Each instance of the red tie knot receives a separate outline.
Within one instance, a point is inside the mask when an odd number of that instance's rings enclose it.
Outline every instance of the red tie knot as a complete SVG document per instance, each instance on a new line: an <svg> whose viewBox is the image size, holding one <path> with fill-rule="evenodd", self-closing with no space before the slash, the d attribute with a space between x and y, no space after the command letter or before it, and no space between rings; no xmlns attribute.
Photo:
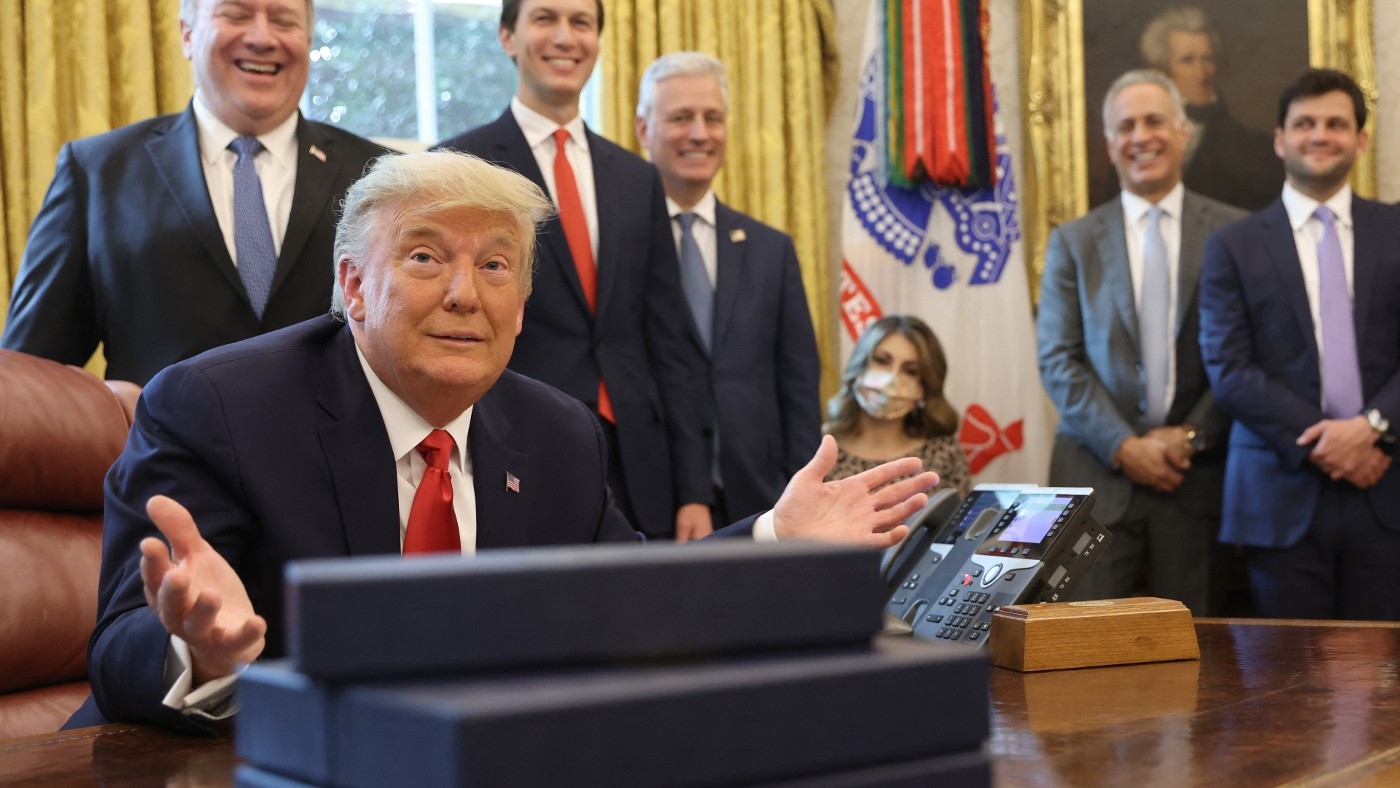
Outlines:
<svg viewBox="0 0 1400 788"><path fill-rule="evenodd" d="M449 433L441 429L435 429L416 447L429 466L443 470L447 470L448 464L455 441Z"/></svg>
<svg viewBox="0 0 1400 788"><path fill-rule="evenodd" d="M570 133L567 129L560 127L553 132L553 137L556 144L557 151L561 153L564 151L566 144L571 137Z"/></svg>

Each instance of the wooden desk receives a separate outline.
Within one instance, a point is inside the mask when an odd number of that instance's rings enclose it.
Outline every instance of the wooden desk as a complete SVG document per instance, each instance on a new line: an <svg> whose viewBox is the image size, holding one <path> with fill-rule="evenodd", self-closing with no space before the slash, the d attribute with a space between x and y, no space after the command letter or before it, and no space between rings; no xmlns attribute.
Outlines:
<svg viewBox="0 0 1400 788"><path fill-rule="evenodd" d="M1400 785L1400 624L1357 624L1200 619L1196 622L1203 660L1028 674L993 667L991 680L992 730L989 744L997 786L1267 786ZM0 785L229 785L234 759L230 740L189 737L134 725L113 725L0 742Z"/></svg>

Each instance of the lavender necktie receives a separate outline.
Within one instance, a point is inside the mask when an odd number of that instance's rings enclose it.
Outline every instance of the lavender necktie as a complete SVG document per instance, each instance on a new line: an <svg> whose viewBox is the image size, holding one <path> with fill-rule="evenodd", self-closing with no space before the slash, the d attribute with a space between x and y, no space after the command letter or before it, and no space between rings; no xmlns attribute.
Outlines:
<svg viewBox="0 0 1400 788"><path fill-rule="evenodd" d="M1324 205L1319 205L1314 214L1323 225L1323 233L1318 248L1319 282L1318 294L1322 341L1321 347L1324 409L1329 417L1341 419L1351 418L1361 412L1363 403L1361 383L1357 353L1352 300L1348 286L1341 243L1335 225L1335 214Z"/></svg>
<svg viewBox="0 0 1400 788"><path fill-rule="evenodd" d="M277 258L261 184L254 166L254 158L264 148L255 136L239 136L229 146L238 156L234 169L234 233L237 268L255 313L261 320L268 299L277 262Z"/></svg>
<svg viewBox="0 0 1400 788"><path fill-rule="evenodd" d="M1160 206L1154 205L1149 210L1147 231L1145 236L1143 278L1139 311L1139 331L1146 400L1143 419L1146 426L1155 427L1165 424L1168 380L1170 369L1170 357L1172 318L1170 311L1171 287L1167 247L1159 224L1164 211Z"/></svg>
<svg viewBox="0 0 1400 788"><path fill-rule="evenodd" d="M714 293L699 246L692 232L692 228L696 215L686 211L676 217L680 224L681 230L680 257L679 261L683 291L690 307L706 351L711 350Z"/></svg>

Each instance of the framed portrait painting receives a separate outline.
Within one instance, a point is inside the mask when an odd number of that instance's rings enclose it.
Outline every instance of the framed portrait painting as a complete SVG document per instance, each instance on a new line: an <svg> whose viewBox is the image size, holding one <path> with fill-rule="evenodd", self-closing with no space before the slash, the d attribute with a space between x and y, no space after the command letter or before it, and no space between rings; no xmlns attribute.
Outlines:
<svg viewBox="0 0 1400 788"><path fill-rule="evenodd" d="M1183 180L1190 189L1251 211L1261 209L1278 196L1283 180L1282 166L1272 148L1280 91L1309 65L1342 69L1353 76L1373 100L1375 95L1370 0L1021 0L1021 67L1026 96L1024 128L1028 164L1023 189L1024 227L1038 275L1049 230L1118 195L1118 178L1108 159L1101 104L1108 87L1123 71L1154 67L1169 77L1183 95L1191 133L1183 159ZM1365 197L1375 193L1374 159L1367 153L1353 175L1353 187Z"/></svg>

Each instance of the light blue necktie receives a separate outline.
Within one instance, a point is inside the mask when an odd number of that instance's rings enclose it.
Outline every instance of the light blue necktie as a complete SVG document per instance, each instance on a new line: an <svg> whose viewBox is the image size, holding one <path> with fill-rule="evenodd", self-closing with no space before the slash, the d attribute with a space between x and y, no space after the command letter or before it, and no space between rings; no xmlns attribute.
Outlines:
<svg viewBox="0 0 1400 788"><path fill-rule="evenodd" d="M1156 204L1149 209L1147 230L1145 238L1143 278L1139 314L1139 328L1146 397L1143 423L1149 427L1161 426L1166 420L1167 385L1169 376L1172 318L1170 311L1171 286L1167 247L1161 232L1160 221L1164 211Z"/></svg>
<svg viewBox="0 0 1400 788"><path fill-rule="evenodd" d="M694 213L686 212L677 216L681 229L680 256L680 267L682 286L704 346L707 352L711 350L714 293L699 246L692 232L692 226L696 217Z"/></svg>
<svg viewBox="0 0 1400 788"><path fill-rule="evenodd" d="M254 160L263 147L255 136L239 136L229 146L238 156L234 169L234 232L237 268L255 313L261 320L268 299L277 262L277 258L261 184L255 169Z"/></svg>
<svg viewBox="0 0 1400 788"><path fill-rule="evenodd" d="M1343 254L1332 211L1324 205L1319 205L1314 214L1323 224L1323 234L1318 247L1319 281L1319 305L1322 340L1322 363L1324 411L1332 418L1344 419L1353 417L1362 412L1363 401L1356 342L1352 300L1347 283Z"/></svg>

